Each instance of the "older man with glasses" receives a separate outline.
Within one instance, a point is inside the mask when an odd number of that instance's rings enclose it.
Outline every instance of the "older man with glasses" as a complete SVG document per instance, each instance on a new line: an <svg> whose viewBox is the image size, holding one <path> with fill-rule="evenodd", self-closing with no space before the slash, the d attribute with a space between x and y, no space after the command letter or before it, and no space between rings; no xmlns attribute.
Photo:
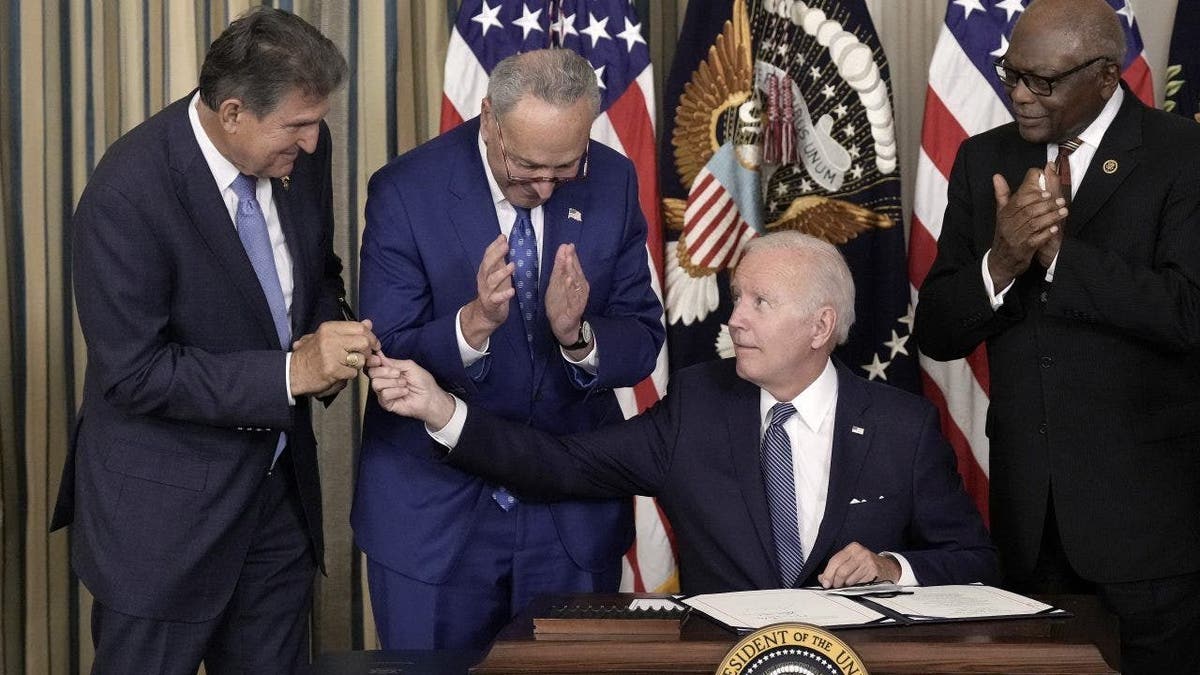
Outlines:
<svg viewBox="0 0 1200 675"><path fill-rule="evenodd" d="M547 49L510 57L494 67L480 115L389 163L370 179L362 251L361 310L374 324L386 356L416 360L459 397L498 416L553 433L586 431L624 418L611 389L635 384L651 372L665 337L661 306L651 287L645 248L646 226L637 198L637 179L631 162L588 136L601 102L595 73L586 60L569 50ZM617 590L621 556L631 542L632 524L628 499L541 503L444 464L420 422L388 414L373 399L368 402L352 521L358 545L366 552L372 604L382 645L391 649L482 647L533 597L540 593Z"/></svg>
<svg viewBox="0 0 1200 675"><path fill-rule="evenodd" d="M986 343L991 385L986 427L990 439L991 522L1009 585L1028 592L1095 592L1120 619L1123 673L1195 672L1200 661L1200 322L1200 125L1144 106L1119 79L1126 49L1119 19L1104 0L1036 0L1024 12L1014 28L1009 49L995 65L1009 96L1016 122L968 139L960 149L951 174L938 256L921 289L914 331L924 354L939 359L960 358Z"/></svg>

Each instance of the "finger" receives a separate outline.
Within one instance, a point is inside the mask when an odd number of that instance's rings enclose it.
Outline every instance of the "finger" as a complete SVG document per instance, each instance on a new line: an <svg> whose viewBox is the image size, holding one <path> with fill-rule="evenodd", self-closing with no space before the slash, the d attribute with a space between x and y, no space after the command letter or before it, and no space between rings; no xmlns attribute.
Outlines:
<svg viewBox="0 0 1200 675"><path fill-rule="evenodd" d="M995 198L999 208L1003 208L1007 205L1011 192L1007 182L1001 174L993 174L993 183Z"/></svg>
<svg viewBox="0 0 1200 675"><path fill-rule="evenodd" d="M486 248L481 263L481 269L491 271L503 264L508 253L508 243L506 238L501 234Z"/></svg>

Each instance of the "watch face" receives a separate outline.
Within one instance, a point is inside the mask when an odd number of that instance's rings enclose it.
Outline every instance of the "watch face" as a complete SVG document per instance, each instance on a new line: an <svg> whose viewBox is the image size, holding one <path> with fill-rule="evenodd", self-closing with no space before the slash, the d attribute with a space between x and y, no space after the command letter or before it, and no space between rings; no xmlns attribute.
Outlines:
<svg viewBox="0 0 1200 675"><path fill-rule="evenodd" d="M589 322L585 320L581 323L580 332L580 341L586 344L591 342L593 337L592 329Z"/></svg>

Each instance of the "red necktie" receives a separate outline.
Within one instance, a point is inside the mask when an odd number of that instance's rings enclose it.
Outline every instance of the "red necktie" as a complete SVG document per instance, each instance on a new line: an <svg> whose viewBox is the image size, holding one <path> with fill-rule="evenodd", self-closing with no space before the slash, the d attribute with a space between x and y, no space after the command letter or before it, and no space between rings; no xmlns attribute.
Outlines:
<svg viewBox="0 0 1200 675"><path fill-rule="evenodd" d="M1071 176L1071 172L1069 156L1083 144L1082 140L1078 138L1074 138L1059 144L1059 148L1058 155L1055 161L1055 168L1058 175L1062 196L1068 206L1070 205L1072 199Z"/></svg>

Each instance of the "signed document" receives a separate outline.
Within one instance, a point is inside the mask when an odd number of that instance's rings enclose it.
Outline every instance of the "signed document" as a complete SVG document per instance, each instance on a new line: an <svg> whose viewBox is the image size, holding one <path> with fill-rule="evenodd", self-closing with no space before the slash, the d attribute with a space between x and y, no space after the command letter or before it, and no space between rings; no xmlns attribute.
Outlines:
<svg viewBox="0 0 1200 675"><path fill-rule="evenodd" d="M994 587L973 584L921 587L907 587L904 594L899 594L889 597L871 597L870 601L904 616L912 622L975 619L1006 618L1037 615L1041 614L1050 615L1060 611L1045 603Z"/></svg>
<svg viewBox="0 0 1200 675"><path fill-rule="evenodd" d="M893 623L894 619L851 599L813 589L776 589L699 595L686 598L682 601L694 609L735 630L752 630L780 622L802 622L824 627L849 627L877 623L882 624Z"/></svg>

